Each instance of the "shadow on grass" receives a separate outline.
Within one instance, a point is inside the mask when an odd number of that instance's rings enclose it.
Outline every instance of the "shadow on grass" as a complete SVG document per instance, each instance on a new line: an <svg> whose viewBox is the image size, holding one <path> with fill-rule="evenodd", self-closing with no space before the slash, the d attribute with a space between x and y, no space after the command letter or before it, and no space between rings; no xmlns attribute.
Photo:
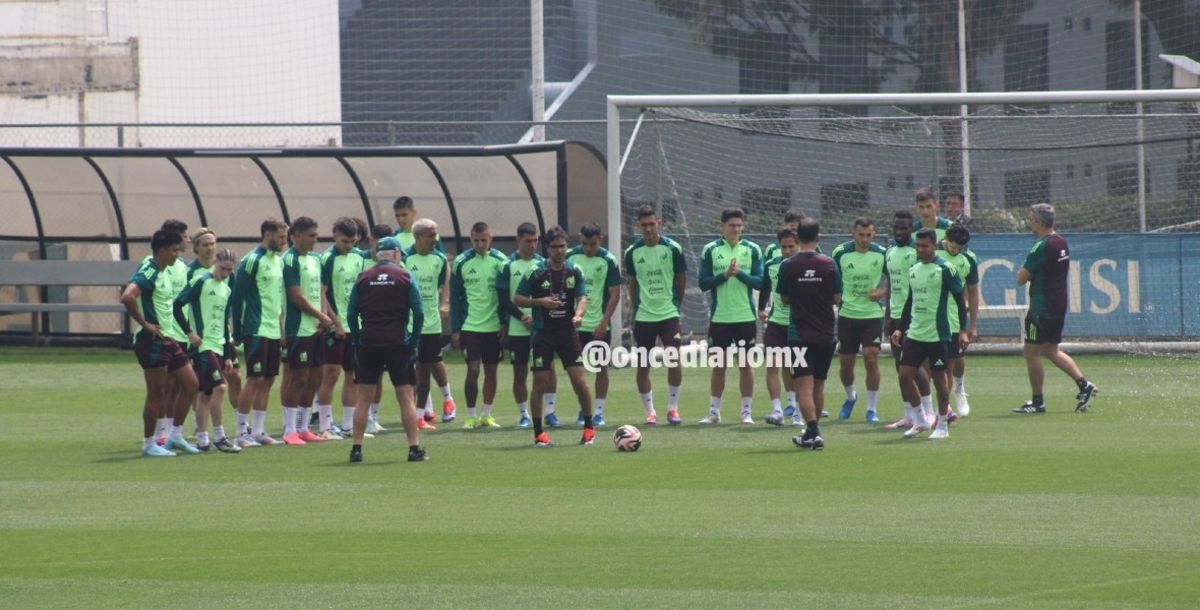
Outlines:
<svg viewBox="0 0 1200 610"><path fill-rule="evenodd" d="M407 460L399 460L395 459L376 461L372 461L368 455L364 454L364 461L359 463L350 463L347 457L344 461L318 464L319 466L329 468L366 468L390 466L401 464L408 464Z"/></svg>

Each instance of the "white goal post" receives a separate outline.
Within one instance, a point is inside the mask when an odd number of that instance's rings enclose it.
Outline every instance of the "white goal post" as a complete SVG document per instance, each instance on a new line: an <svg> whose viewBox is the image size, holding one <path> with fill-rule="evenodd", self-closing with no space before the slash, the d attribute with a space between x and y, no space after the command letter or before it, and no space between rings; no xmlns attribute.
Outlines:
<svg viewBox="0 0 1200 610"><path fill-rule="evenodd" d="M608 248L619 258L623 250L622 188L621 175L625 158L634 145L641 122L640 118L629 138L628 149L622 146L622 109L687 108L723 109L765 107L871 107L884 106L907 107L1004 105L1030 106L1048 104L1119 104L1136 105L1138 114L1132 117L1140 122L1143 104L1170 102L1200 102L1200 88L1109 91L1098 90L1082 91L867 94L665 95L608 95L607 100L606 129L607 139L607 202ZM621 340L623 327L622 311L619 307L612 323L612 338ZM961 118L957 114L937 119L955 120ZM970 146L962 146L964 156L970 154ZM974 116L963 117L969 123L974 121ZM1140 148L1142 140L1140 135L1137 143Z"/></svg>

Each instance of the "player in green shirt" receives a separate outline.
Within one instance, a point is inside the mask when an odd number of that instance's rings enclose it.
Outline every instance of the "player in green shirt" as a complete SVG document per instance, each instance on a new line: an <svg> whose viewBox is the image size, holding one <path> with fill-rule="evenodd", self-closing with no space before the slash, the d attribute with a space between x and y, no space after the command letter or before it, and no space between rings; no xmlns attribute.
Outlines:
<svg viewBox="0 0 1200 610"><path fill-rule="evenodd" d="M333 245L321 254L321 280L333 328L323 336L324 354L321 383L317 391L317 406L321 436L343 436L351 429L355 410L356 398L353 380L354 350L348 340L348 322L345 318L350 294L357 278L369 265L368 253L355 247L361 237L359 224L353 217L339 217L333 224ZM342 425L337 427L332 420L333 392L343 371L347 374L341 391L342 412Z"/></svg>
<svg viewBox="0 0 1200 610"><path fill-rule="evenodd" d="M207 451L215 447L222 452L235 453L243 450L228 439L224 431L222 405L226 382L226 375L233 371L233 363L228 350L231 340L229 326L230 319L228 303L231 292L230 283L236 259L229 249L224 248L212 253L213 263L209 270L196 273L187 287L176 299L174 305L174 318L187 335L192 346L192 360L199 382L199 394L196 409L198 450ZM216 440L212 443L208 430L208 421L211 417L213 427L213 436ZM215 236L210 232L200 239L215 243ZM205 257L209 254L208 247L200 248Z"/></svg>
<svg viewBox="0 0 1200 610"><path fill-rule="evenodd" d="M323 356L321 337L324 331L332 327L332 320L325 312L324 291L321 280L320 258L313 250L318 238L318 223L313 219L305 216L294 219L289 232L292 247L283 255L283 278L286 294L285 324L286 342L282 357L285 366L281 396L284 414L284 443L290 445L303 445L309 442L321 442L325 439L311 432L310 426L312 398L320 385Z"/></svg>
<svg viewBox="0 0 1200 610"><path fill-rule="evenodd" d="M186 354L178 344L164 335L159 323L169 319L173 322L173 300L166 302L155 293L173 290L170 279L164 271L176 261L182 239L177 232L159 230L153 236L151 242L152 255L148 262L141 264L122 293L121 301L129 315L141 328L135 335L134 351L143 370L146 392L143 410L144 437L142 455L148 457L165 457L177 455L170 449L178 449L187 453L199 453L182 437L182 427L191 403L198 389L198 382ZM163 447L156 443L157 414L165 408L173 414L171 434ZM168 377L173 377L180 392L173 394L168 389ZM160 407L160 403L174 401L166 407Z"/></svg>
<svg viewBox="0 0 1200 610"><path fill-rule="evenodd" d="M964 225L952 225L946 232L946 237L941 243L940 256L955 269L964 284L967 309L970 320L959 320L955 309L950 309L953 316L952 325L960 330L965 331L970 341L974 342L978 335L977 326L980 295L978 264L975 254L966 247L971 235ZM951 389L955 399L955 411L957 416L969 416L969 405L965 388L965 350L961 357L951 361L950 374L952 380Z"/></svg>
<svg viewBox="0 0 1200 610"><path fill-rule="evenodd" d="M191 239L188 233L188 226L185 222L175 219L168 219L161 224L160 229L178 234L182 240L179 246L176 259L170 266L163 270L161 275L162 289L154 292L156 297L161 300L160 305L169 310L174 299L187 285L189 265L182 258L184 252L188 249ZM180 391L175 384L173 377L168 377L167 384L168 399L159 405L163 410L158 414L156 434L157 444L161 446L165 444L172 420L171 414L167 405L173 404ZM160 322L160 328L164 336L176 342L186 354L188 350L187 337L178 326L172 316ZM139 268L151 265L152 254L142 259Z"/></svg>
<svg viewBox="0 0 1200 610"><path fill-rule="evenodd" d="M637 211L637 226L642 236L627 248L623 255L623 271L627 279L633 322L633 336L636 347L649 351L658 340L665 347L681 347L680 305L686 288L686 262L682 248L678 243L661 233L661 222L651 206L643 205ZM645 424L657 425L657 416L654 404L649 366L639 366L636 375L638 392L645 410ZM682 377L682 367L678 366L668 368L668 423L675 426L681 423L678 407Z"/></svg>
<svg viewBox="0 0 1200 610"><path fill-rule="evenodd" d="M217 243L217 237L211 229L201 227L192 237L192 246L196 259L188 265L187 282L189 286L198 274L211 271L216 263ZM240 395L242 384L238 354L235 346L232 342L227 345L223 358L230 360L232 369L224 374L225 387L225 394L231 407L236 410L238 398ZM197 403L197 437L206 430L205 422L200 416L201 412ZM232 289L234 279L231 275L228 282ZM198 403L202 398L198 397Z"/></svg>
<svg viewBox="0 0 1200 610"><path fill-rule="evenodd" d="M837 320L838 332L839 375L846 392L846 399L839 413L839 419L849 419L858 397L855 385L855 362L861 345L865 369L868 400L866 420L870 422L878 421L877 411L878 393L881 378L878 361L883 329L883 302L889 291L882 284L884 273L885 250L873 242L875 231L872 219L861 217L855 220L852 231L853 239L838 246L833 250L831 256L837 265L842 278L843 292Z"/></svg>
<svg viewBox="0 0 1200 610"><path fill-rule="evenodd" d="M948 438L949 407L948 363L968 347L969 339L966 332L955 329L950 309L956 309L959 320L966 316L962 282L954 268L937 255L936 232L932 229L923 229L917 233L916 246L918 253L918 263L909 269L909 293L902 316L901 327L894 331L892 337L893 342L903 342L903 353L900 372L902 393L907 403L906 409L913 426L903 433L905 438L911 438L928 429L928 423L920 412L920 399L915 381L916 371L928 361L931 372L931 379L936 389L939 409L935 428L930 438Z"/></svg>
<svg viewBox="0 0 1200 610"><path fill-rule="evenodd" d="M764 263L763 283L759 293L759 319L764 322L763 342L766 349L776 348L780 349L788 347L788 329L790 325L790 307L782 302L782 295L774 290L778 285L779 271L783 263L797 252L799 247L798 238L794 229L784 227L777 232L778 254ZM801 426L805 423L796 411L796 397L792 387L790 372L788 374L787 397L790 413L785 413L781 401L782 384L780 378L781 367L769 366L766 369L766 382L772 407L771 413L764 419L767 423L778 426L782 425L786 416L791 415L793 426ZM799 219L795 224L799 227Z"/></svg>
<svg viewBox="0 0 1200 610"><path fill-rule="evenodd" d="M396 199L393 206L394 215L397 225L394 235L399 241L405 253L412 248L415 242L415 236L412 225L418 220L418 214L413 199L407 196L401 196ZM435 250L445 254L440 238L435 244Z"/></svg>
<svg viewBox="0 0 1200 610"><path fill-rule="evenodd" d="M449 313L449 289L450 265L446 255L435 248L439 242L438 225L432 219L419 219L411 225L415 245L405 251L403 265L409 272L421 295L424 314L423 328L417 331L420 336L417 357L416 376L418 427L423 430L436 430L432 422L435 418L432 406L430 379L437 382L442 392L442 420L450 423L456 416L456 406L451 394L442 353L443 324Z"/></svg>
<svg viewBox="0 0 1200 610"><path fill-rule="evenodd" d="M789 229L794 233L797 229L801 220L805 217L802 213L791 211L785 212L783 224L780 226L781 233L783 229ZM763 252L764 263L782 255L781 244L776 241L766 246Z"/></svg>
<svg viewBox="0 0 1200 610"><path fill-rule="evenodd" d="M893 243L885 250L886 279L889 292L885 330L885 335L890 339L895 331L899 327L904 305L908 295L908 271L918 260L915 245L913 241L913 226L914 218L911 211L900 209L893 212L892 233ZM926 419L932 421L934 417L929 379L926 371L922 368L917 371L916 381L921 399L921 407ZM902 356L902 344L891 342L893 362L898 375ZM910 428L912 423L906 416L886 425L886 429Z"/></svg>
<svg viewBox="0 0 1200 610"><path fill-rule="evenodd" d="M609 333L611 320L619 305L622 280L616 256L600 245L606 239L599 224L588 222L581 226L579 236L580 244L568 251L567 260L582 271L589 297L586 310L581 322L579 333L581 347L595 341L610 342ZM596 376L592 423L597 427L605 425L604 412L609 382L607 367L601 367ZM582 426L584 419L582 411L577 418L576 424Z"/></svg>
<svg viewBox="0 0 1200 610"><path fill-rule="evenodd" d="M491 247L493 238L487 223L477 222L471 228L472 249L461 254L454 260L451 281L451 306L452 346L465 350L468 368L464 386L468 407L468 416L464 423L465 428L499 427L491 413L497 390L497 372L502 350L501 342L507 331L508 313L500 307L497 280L508 259L498 250ZM478 380L481 364L484 373L482 416L477 418L476 403L479 396Z"/></svg>
<svg viewBox="0 0 1200 610"><path fill-rule="evenodd" d="M234 340L242 342L247 366L247 378L239 398L237 419L238 431L237 443L243 448L262 444L273 445L279 442L265 433L265 421L268 397L279 370L281 351L281 321L284 293L282 259L280 254L287 242L287 224L274 219L268 219L260 225L261 245L242 258L236 273L230 302ZM253 423L249 418L253 409Z"/></svg>
<svg viewBox="0 0 1200 610"><path fill-rule="evenodd" d="M930 228L935 230L939 245L945 237L945 232L952 224L951 220L938 216L939 203L931 188L923 187L915 193L915 205L918 218L914 226L914 231L919 231L925 228Z"/></svg>
<svg viewBox="0 0 1200 610"><path fill-rule="evenodd" d="M497 289L502 307L508 314L507 345L513 369L512 391L519 413L519 428L529 428L532 424L529 415L529 392L528 381L531 350L532 309L517 307L512 300L521 281L528 276L544 259L538 252L538 229L533 223L525 222L518 225L516 233L517 250L509 256L497 280ZM551 380L552 386L545 391L543 412L546 425L557 428L562 424L555 413L556 401L556 380L552 375Z"/></svg>
<svg viewBox="0 0 1200 610"><path fill-rule="evenodd" d="M758 245L742 238L744 227L744 212L739 208L727 208L720 213L722 237L706 245L699 256L699 284L701 289L709 293L710 307L709 346L718 348L739 347L750 349L755 345L757 333L757 313L752 292L762 287L763 269L762 252ZM710 407L708 415L698 422L706 425L719 423L725 380L725 366L712 367L710 381ZM754 382L753 370L746 361L739 367L741 398L741 424L754 424L751 408Z"/></svg>

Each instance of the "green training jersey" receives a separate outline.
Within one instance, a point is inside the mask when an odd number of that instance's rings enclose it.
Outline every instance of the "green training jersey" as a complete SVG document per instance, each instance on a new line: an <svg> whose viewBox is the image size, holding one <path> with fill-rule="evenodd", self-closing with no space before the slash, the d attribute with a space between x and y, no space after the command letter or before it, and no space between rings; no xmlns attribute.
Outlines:
<svg viewBox="0 0 1200 610"><path fill-rule="evenodd" d="M782 295L773 288L778 286L779 278L779 272L783 264L787 259L780 254L766 262L764 269L764 284L770 286L771 302L771 310L768 318L769 322L780 325L789 326L791 322L790 313L790 307L782 302Z"/></svg>
<svg viewBox="0 0 1200 610"><path fill-rule="evenodd" d="M954 295L962 295L963 285L956 271L940 257L935 257L932 262L915 264L909 271L909 283L910 291L909 302L906 306L909 313L909 321L907 337L915 341L928 342L950 341L957 330L953 325L949 308L958 308Z"/></svg>
<svg viewBox="0 0 1200 610"><path fill-rule="evenodd" d="M905 302L908 296L908 270L918 261L917 252L911 240L905 244L894 243L885 250L885 259L886 271L889 282L889 317L896 320L901 319Z"/></svg>
<svg viewBox="0 0 1200 610"><path fill-rule="evenodd" d="M546 259L535 252L532 258L528 260L522 259L515 250L508 258L497 280L497 289L503 291L510 300L517 294L517 290L522 280L529 276L538 265ZM523 322L517 318L509 315L508 328L508 336L530 336L532 331L526 328ZM526 307L520 307L522 314L532 316L532 308Z"/></svg>
<svg viewBox="0 0 1200 610"><path fill-rule="evenodd" d="M656 322L679 317L682 294L676 290L675 275L687 272L687 267L681 244L663 235L658 244L649 247L641 238L634 242L624 253L623 270L626 276L636 281L638 289L633 305L635 322Z"/></svg>
<svg viewBox="0 0 1200 610"><path fill-rule="evenodd" d="M282 256L277 252L267 250L260 246L242 259L237 270L231 299L234 333L238 339L254 336L270 339L281 339L280 319L284 296Z"/></svg>
<svg viewBox="0 0 1200 610"><path fill-rule="evenodd" d="M168 325L175 328L176 324L173 315L173 306L174 296L168 296L175 292L171 274L157 267L152 258L143 261L129 281L139 287L141 294L137 302L140 314L147 323L158 325L165 336Z"/></svg>
<svg viewBox="0 0 1200 610"><path fill-rule="evenodd" d="M710 321L714 323L740 323L753 322L757 319L753 291L762 287L763 261L761 247L743 238L734 246L721 237L704 246L699 257L699 283L702 290L709 292L710 304ZM736 259L739 269L737 274L727 278L724 273Z"/></svg>
<svg viewBox="0 0 1200 610"><path fill-rule="evenodd" d="M616 257L604 247L598 248L597 253L592 256L585 254L581 246L575 246L568 251L567 260L581 271L585 282L589 299L580 328L582 332L592 333L601 322L611 299L609 292L611 287L620 287L622 279Z"/></svg>
<svg viewBox="0 0 1200 610"><path fill-rule="evenodd" d="M193 330L201 337L202 341L198 348L199 352L211 352L223 356L225 344L230 342L228 327L230 319L228 304L232 290L227 279L219 281L208 271L196 274L187 288L177 297L177 301L187 306L185 310Z"/></svg>
<svg viewBox="0 0 1200 610"><path fill-rule="evenodd" d="M957 255L952 255L944 250L939 250L938 255L949 265L954 269L965 287L977 285L979 281L977 260L975 254L964 247ZM949 309L951 320L951 329L955 331L966 330L964 321L959 320L957 307L951 304Z"/></svg>
<svg viewBox="0 0 1200 610"><path fill-rule="evenodd" d="M941 243L945 236L946 229L952 226L953 222L946 218L942 217L938 217L934 227L936 234L937 243ZM925 227L919 217L914 222L913 233L914 239L917 232Z"/></svg>
<svg viewBox="0 0 1200 610"><path fill-rule="evenodd" d="M186 287L190 278L190 265L180 257L173 264L162 271L165 276L162 280L161 292L156 291L156 298L162 299L169 305ZM168 315L166 320L160 320L158 324L164 336L187 345L188 340L186 335L175 321L173 315ZM142 266L152 264L152 256L147 256L140 261Z"/></svg>
<svg viewBox="0 0 1200 610"><path fill-rule="evenodd" d="M353 248L344 254L340 254L332 246L320 255L321 269L321 283L328 288L330 307L335 318L341 322L344 329L348 329L348 321L344 318L347 314L350 294L359 275L371 264L369 252Z"/></svg>
<svg viewBox="0 0 1200 610"><path fill-rule="evenodd" d="M454 261L451 281L451 306L452 332L498 332L502 324L507 322L508 316L499 306L499 294L497 290L497 280L508 259L498 250L493 248L483 255L473 249L460 254Z"/></svg>
<svg viewBox="0 0 1200 610"><path fill-rule="evenodd" d="M871 243L865 252L858 252L853 241L848 241L841 244L834 249L831 256L837 265L842 278L842 303L838 311L838 316L849 319L881 319L883 315L882 302L870 300L869 293L880 286L884 270L885 250L877 244Z"/></svg>
<svg viewBox="0 0 1200 610"><path fill-rule="evenodd" d="M317 311L321 311L321 296L322 290L320 257L314 252L300 253L294 246L283 255L283 278L285 290L299 286L305 301ZM285 329L287 338L315 336L319 328L318 319L300 309L285 293L286 305Z"/></svg>
<svg viewBox="0 0 1200 610"><path fill-rule="evenodd" d="M413 247L405 250L403 265L409 272L413 282L417 286L421 296L422 307L424 314L421 335L442 335L442 323L439 309L442 289L448 288L447 269L449 264L446 256L441 252L435 250L428 254L418 254Z"/></svg>

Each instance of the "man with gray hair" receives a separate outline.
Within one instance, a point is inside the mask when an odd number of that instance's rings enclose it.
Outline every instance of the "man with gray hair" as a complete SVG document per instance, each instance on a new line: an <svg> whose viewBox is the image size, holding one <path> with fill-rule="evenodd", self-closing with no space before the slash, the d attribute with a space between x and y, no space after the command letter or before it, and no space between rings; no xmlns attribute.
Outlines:
<svg viewBox="0 0 1200 610"><path fill-rule="evenodd" d="M1054 231L1055 210L1050 204L1040 203L1032 206L1028 219L1029 228L1038 240L1031 249L1017 276L1017 286L1029 285L1029 308L1025 321L1024 355L1033 398L1012 411L1016 414L1036 414L1045 412L1043 392L1044 370L1041 357L1047 358L1074 380L1079 390L1076 399L1076 412L1086 412L1098 388L1086 379L1072 358L1059 349L1068 305L1068 280L1070 261L1069 250L1066 239Z"/></svg>
<svg viewBox="0 0 1200 610"><path fill-rule="evenodd" d="M444 253L435 248L439 240L437 223L425 217L415 221L410 228L414 244L405 250L403 263L421 292L423 309L425 313L423 329L412 329L419 337L417 360L417 410L421 430L435 430L433 423L435 418L431 397L430 375L438 383L442 394L442 408L444 421L452 421L456 409L442 356L442 343L443 321L449 314L449 289L450 267L448 259Z"/></svg>

